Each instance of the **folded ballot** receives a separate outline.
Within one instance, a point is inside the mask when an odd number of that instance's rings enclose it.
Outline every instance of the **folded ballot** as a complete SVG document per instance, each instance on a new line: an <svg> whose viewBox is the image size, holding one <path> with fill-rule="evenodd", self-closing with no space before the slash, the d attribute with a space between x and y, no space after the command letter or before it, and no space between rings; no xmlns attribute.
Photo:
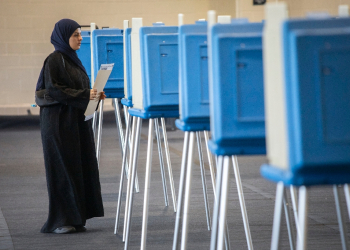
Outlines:
<svg viewBox="0 0 350 250"><path fill-rule="evenodd" d="M97 93L102 92L107 82L113 68L114 64L114 63L110 64L101 64L100 70L99 70L93 86L93 89L97 89ZM97 108L99 101L100 96L98 95L94 100L90 100L87 108L84 115L85 115L85 121L86 121L92 118Z"/></svg>

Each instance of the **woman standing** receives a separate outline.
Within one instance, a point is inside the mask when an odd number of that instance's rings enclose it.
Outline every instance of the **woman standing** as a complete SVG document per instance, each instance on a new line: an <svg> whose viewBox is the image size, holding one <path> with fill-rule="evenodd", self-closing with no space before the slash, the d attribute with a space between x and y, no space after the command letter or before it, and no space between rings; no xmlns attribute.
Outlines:
<svg viewBox="0 0 350 250"><path fill-rule="evenodd" d="M45 88L48 95L55 100L57 104L40 108L40 122L49 200L49 213L47 221L40 231L44 233L68 233L86 230L85 225L87 219L94 217L102 217L104 214L94 140L91 120L85 121L84 113L90 100L97 98L105 99L104 92L97 93L96 89L90 89L90 82L85 69L75 52L80 48L82 40L80 26L77 22L69 19L63 19L56 23L51 36L51 43L55 46L55 51L49 55L46 59L37 84L37 90Z"/></svg>

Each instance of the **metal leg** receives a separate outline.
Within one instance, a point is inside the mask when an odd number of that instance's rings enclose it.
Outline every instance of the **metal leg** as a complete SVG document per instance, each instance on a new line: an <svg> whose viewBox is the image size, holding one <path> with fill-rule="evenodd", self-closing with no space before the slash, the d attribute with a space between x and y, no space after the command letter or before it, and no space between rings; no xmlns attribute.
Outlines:
<svg viewBox="0 0 350 250"><path fill-rule="evenodd" d="M122 157L123 157L125 149L124 144L124 134L123 132L121 118L118 101L118 98L113 98L114 108L116 120L117 127L119 135L119 141L121 149ZM139 193L139 189L138 178L136 174L135 189L136 193ZM126 172L127 174L128 172L128 161L126 161L126 166L125 164ZM125 143L126 146L128 144L126 143Z"/></svg>
<svg viewBox="0 0 350 250"><path fill-rule="evenodd" d="M154 132L153 119L149 119L149 128L148 137L147 158L146 166L145 179L145 187L144 194L143 215L142 229L141 240L141 248L139 249L143 250L146 249L147 227L148 219L148 212L149 198L150 186L151 174L152 162L153 142Z"/></svg>
<svg viewBox="0 0 350 250"><path fill-rule="evenodd" d="M119 139L118 137L121 150L122 158L124 154L124 136L122 128L121 118L120 117L120 113L119 109L118 100L117 98L113 98L114 108L115 115L117 128L118 129Z"/></svg>
<svg viewBox="0 0 350 250"><path fill-rule="evenodd" d="M308 222L307 224L308 206L307 193L307 189L304 185L299 188L299 207L298 211L299 215L298 214L299 219L300 233L298 236L297 245L297 250L304 250L306 249L307 241L307 228Z"/></svg>
<svg viewBox="0 0 350 250"><path fill-rule="evenodd" d="M236 183L238 191L238 194L240 203L241 211L243 219L244 226L246 237L248 248L249 250L253 250L253 245L252 241L251 236L249 225L248 217L247 213L246 208L244 197L243 189L238 165L237 156L232 156L233 166L234 171L235 175Z"/></svg>
<svg viewBox="0 0 350 250"><path fill-rule="evenodd" d="M337 215L340 233L342 245L342 249L345 250L349 249L348 248L348 245L346 233L346 229L344 221L344 217L341 209L340 202L340 198L337 185L333 185L333 189L335 200Z"/></svg>
<svg viewBox="0 0 350 250"><path fill-rule="evenodd" d="M221 193L219 197L218 195L218 199L220 199L219 222L217 238L217 250L223 250L224 246L224 240L226 232L226 223L227 203L229 187L230 171L230 166L229 161L230 159L227 155L224 159L221 187Z"/></svg>
<svg viewBox="0 0 350 250"><path fill-rule="evenodd" d="M123 189L124 177L126 168L125 170L125 167L128 150L127 141L130 131L130 126L132 118L132 116L129 116L128 120L129 120L126 127L126 134L124 146L124 154L122 159L122 163L120 181L119 190L117 206L116 217L115 225L114 234L117 234L119 225L120 210L121 204L121 200Z"/></svg>
<svg viewBox="0 0 350 250"><path fill-rule="evenodd" d="M283 182L279 182L277 185L276 196L274 212L274 216L272 234L271 246L271 250L278 250L279 248L279 243L280 231L281 223L282 209L284 194L284 186Z"/></svg>
<svg viewBox="0 0 350 250"><path fill-rule="evenodd" d="M166 129L165 122L164 118L161 118L161 121L163 133L164 144L166 156L168 168L169 177L170 185L172 196L174 211L175 213L176 211L176 195L174 183L172 169L170 157L167 135Z"/></svg>
<svg viewBox="0 0 350 250"><path fill-rule="evenodd" d="M345 184L344 187L345 196L347 205L347 209L349 217L350 219L350 189L348 184Z"/></svg>
<svg viewBox="0 0 350 250"><path fill-rule="evenodd" d="M128 112L128 110L129 108L125 106L124 107L124 111L125 119L126 119L130 116ZM128 139L129 141L129 149L131 152L131 143L130 142L131 138L131 134Z"/></svg>
<svg viewBox="0 0 350 250"><path fill-rule="evenodd" d="M211 241L210 244L210 250L214 250L216 249L217 239L219 218L218 218L220 207L220 201L219 197L221 196L221 186L223 174L223 156L218 156L217 159L217 166L216 185L216 195L217 199L214 202L213 218L212 223Z"/></svg>
<svg viewBox="0 0 350 250"><path fill-rule="evenodd" d="M97 115L97 111L95 111L93 117L92 127L93 131L94 138L96 138L96 125Z"/></svg>
<svg viewBox="0 0 350 250"><path fill-rule="evenodd" d="M202 147L201 143L200 132L196 132L197 143L199 156L200 163L200 167L201 173L202 183L204 198L206 215L208 230L209 232L211 229L211 222L209 205L207 192L207 188L206 181L204 165L202 151Z"/></svg>
<svg viewBox="0 0 350 250"><path fill-rule="evenodd" d="M103 110L104 100L101 100L99 110L99 121L98 128L97 143L96 156L98 164L99 167L100 156L101 144L102 131L103 117Z"/></svg>
<svg viewBox="0 0 350 250"><path fill-rule="evenodd" d="M292 229L291 223L291 219L289 211L289 206L287 204L287 199L286 190L284 187L284 193L283 204L285 213L287 229L288 231L288 235L290 244L290 248L291 250L295 250L295 240L294 233Z"/></svg>
<svg viewBox="0 0 350 250"><path fill-rule="evenodd" d="M134 151L131 171L131 184L130 189L135 186L135 181L137 165L139 147L140 137L142 125L142 119L138 117L137 119L137 123L136 130ZM132 211L133 197L133 192L130 192L130 196L128 201L129 205L128 208L129 206L127 217L127 221L125 241L125 250L129 249L128 248L130 232L131 222Z"/></svg>
<svg viewBox="0 0 350 250"><path fill-rule="evenodd" d="M213 162L213 158L208 146L209 137L208 132L209 131L204 131L205 140L207 155L208 155L208 159L210 171L212 184L214 193L214 199L216 198L215 189L215 171L213 166L214 166Z"/></svg>
<svg viewBox="0 0 350 250"><path fill-rule="evenodd" d="M127 216L129 208L129 202L130 192L132 192L131 183L131 173L129 170L129 173L127 185L127 191L125 207L124 223L123 234L123 243L125 240L126 231L127 225ZM129 162L131 167L133 164L133 159L135 140L136 129L137 119L135 118L133 118L131 141L131 146Z"/></svg>
<svg viewBox="0 0 350 250"><path fill-rule="evenodd" d="M165 206L168 206L169 203L168 202L167 188L165 175L163 159L162 149L161 144L161 140L159 130L158 118L154 119L156 136L157 140L158 149L160 164L161 173L162 179L163 187L165 202Z"/></svg>
<svg viewBox="0 0 350 250"><path fill-rule="evenodd" d="M184 207L183 218L182 229L181 250L185 250L187 246L187 239L188 219L188 215L190 199L191 188L192 170L193 153L194 147L194 139L195 133L191 131L190 136L189 146L188 157L187 165L186 178L186 183L185 194Z"/></svg>
<svg viewBox="0 0 350 250"><path fill-rule="evenodd" d="M291 198L293 209L293 210L295 221L296 229L298 235L300 230L299 231L298 216L298 209L297 194L296 187L292 185L291 184L290 189Z"/></svg>
<svg viewBox="0 0 350 250"><path fill-rule="evenodd" d="M177 210L175 224L174 234L173 243L173 248L171 249L176 250L177 248L178 242L179 228L181 215L181 211L183 199L183 193L185 181L185 175L187 160L188 156L189 136L189 132L185 132L183 149L182 158L181 169L180 173L179 190L177 204Z"/></svg>

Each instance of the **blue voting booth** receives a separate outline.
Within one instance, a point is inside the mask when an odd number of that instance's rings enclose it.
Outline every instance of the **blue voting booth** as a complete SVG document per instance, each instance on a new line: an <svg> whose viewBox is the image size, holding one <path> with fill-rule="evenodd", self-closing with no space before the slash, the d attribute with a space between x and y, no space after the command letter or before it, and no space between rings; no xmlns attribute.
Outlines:
<svg viewBox="0 0 350 250"><path fill-rule="evenodd" d="M284 106L287 118L286 124L287 139L286 144L288 149L285 161L288 166L278 166L273 162L261 168L261 174L266 178L273 181L282 181L286 185L309 185L350 183L350 119L348 113L350 109L350 81L350 72L348 68L350 61L350 18L345 18L336 19L308 20L288 20L283 25L283 49L285 73L284 77L285 81L285 103L280 104Z"/></svg>
<svg viewBox="0 0 350 250"><path fill-rule="evenodd" d="M262 52L262 23L250 23L240 22L231 24L217 24L212 29L212 40L213 68L212 72L213 76L213 83L210 87L209 91L210 95L210 109L212 138L209 143L209 147L214 154L219 155L262 154L266 154L265 139L264 108L263 73Z"/></svg>
<svg viewBox="0 0 350 250"><path fill-rule="evenodd" d="M121 102L124 106L131 107L132 107L132 71L131 42L131 28L127 28L124 32L125 32L125 44L124 44L126 52L126 75L125 77L127 81L127 96L124 97L121 101Z"/></svg>
<svg viewBox="0 0 350 250"><path fill-rule="evenodd" d="M182 25L179 29L179 50L180 60L179 64L181 75L179 88L181 93L180 98L180 119L176 120L176 126L183 131L197 131L210 130L209 113L209 97L208 74L207 36L207 23L204 21L197 21L196 24L190 25Z"/></svg>
<svg viewBox="0 0 350 250"><path fill-rule="evenodd" d="M105 64L114 63L114 67L104 89L107 98L120 98L124 97L124 70L123 65L124 61L123 56L123 30L114 28L107 29L95 30L92 32L93 46L94 46L93 51L94 65L95 79L100 68L101 64Z"/></svg>
<svg viewBox="0 0 350 250"><path fill-rule="evenodd" d="M131 181L127 194L128 207L125 231L125 249L127 249L129 240L132 209L133 193L130 189L134 185L136 174L139 145L139 141L143 119L149 119L148 147L147 154L145 180L145 186L148 186L145 190L144 199L143 220L141 244L145 249L148 215L149 187L151 173L154 130L157 138L164 193L166 206L168 206L167 189L161 149L160 136L158 118L161 118L164 141L164 145L166 153L170 184L174 209L176 213L176 196L171 166L170 156L164 118L169 117L179 117L178 73L178 26L165 26L156 22L156 26L148 27L142 27L142 19L140 18L133 19L132 42L132 59L133 67L132 71L133 77L132 81L133 87L133 107L128 110L130 115L130 124L132 117L133 123L131 144L133 159L131 170ZM141 27L137 31L136 26Z"/></svg>
<svg viewBox="0 0 350 250"><path fill-rule="evenodd" d="M81 35L83 39L81 43L81 46L79 50L77 50L77 54L82 63L85 68L91 83L91 56L90 37L90 31L81 31Z"/></svg>
<svg viewBox="0 0 350 250"><path fill-rule="evenodd" d="M134 116L140 117L144 119L160 117L179 117L178 74L178 26L169 26L157 25L152 27L140 27L140 48L141 60L142 82L143 109L130 109L129 113Z"/></svg>
<svg viewBox="0 0 350 250"><path fill-rule="evenodd" d="M347 66L350 62L350 18L342 18L336 19L319 17L315 19L301 19L282 21L276 24L282 26L281 34L277 34L281 39L280 43L270 42L276 37L275 28L267 29L265 35L267 41L264 48L272 52L276 49L282 52L281 61L283 66L281 72L282 79L276 80L272 78L265 82L267 102L271 103L271 98L275 99L274 105L267 105L267 123L274 127L268 127L269 131L267 139L269 148L268 153L269 163L262 166L261 171L262 176L272 181L278 182L277 187L271 249L277 249L279 244L282 204L285 197L285 186L299 186L298 233L298 249L306 249L307 241L308 196L307 186L314 185L333 185L339 228L343 249L347 249L347 239L343 216L339 199L338 184L344 184L346 190L350 181L350 119L348 115L350 108L350 102L348 97L350 93L350 73ZM274 65L268 62L266 72L272 72ZM267 62L272 59L277 53L267 53ZM282 111L286 117L281 121L276 119ZM275 96L274 89L279 89L282 98ZM346 198L350 200L349 193L345 192ZM276 130L285 134L276 134ZM277 43L280 47L275 49Z"/></svg>

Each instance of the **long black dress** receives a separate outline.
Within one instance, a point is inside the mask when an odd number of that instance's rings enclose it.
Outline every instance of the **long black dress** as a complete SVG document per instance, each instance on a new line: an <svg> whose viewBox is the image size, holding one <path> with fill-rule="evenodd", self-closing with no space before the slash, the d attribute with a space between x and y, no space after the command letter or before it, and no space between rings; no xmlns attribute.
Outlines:
<svg viewBox="0 0 350 250"><path fill-rule="evenodd" d="M58 52L54 52L48 56L44 68L44 76L45 88L49 91L49 95L61 103L59 104L47 107L41 107L40 112L40 118L41 132L44 155L49 201L49 211L48 220L42 228L40 232L49 233L59 227L66 226L80 226L85 225L87 219L94 217L100 217L104 215L99 178L98 166L96 157L91 120L85 121L84 113L87 107L90 95L89 80L88 76L75 64L66 56Z"/></svg>

